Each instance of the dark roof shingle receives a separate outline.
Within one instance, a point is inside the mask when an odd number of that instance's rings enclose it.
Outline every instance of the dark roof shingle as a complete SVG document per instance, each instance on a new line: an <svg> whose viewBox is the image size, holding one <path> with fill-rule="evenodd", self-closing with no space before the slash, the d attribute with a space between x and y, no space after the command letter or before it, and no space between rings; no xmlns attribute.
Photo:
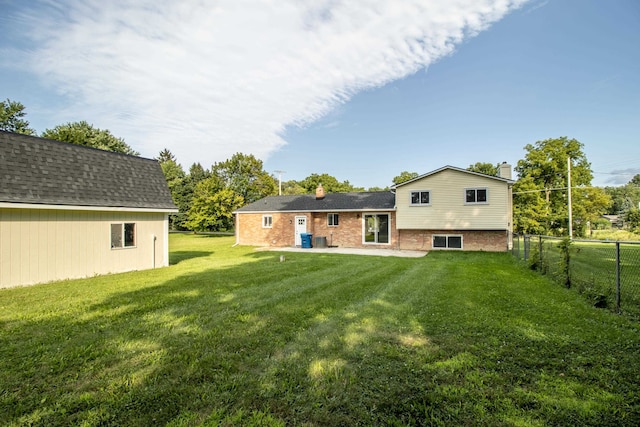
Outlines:
<svg viewBox="0 0 640 427"><path fill-rule="evenodd" d="M8 132L0 131L0 202L75 206L140 208L153 209L176 209L159 163L154 160L96 149L78 145Z"/></svg>
<svg viewBox="0 0 640 427"><path fill-rule="evenodd" d="M276 196L270 196L262 199L238 209L237 212L243 213L250 212L269 212L288 211L307 212L330 211L350 211L381 210L393 210L395 205L395 195L388 191L381 191L379 192L335 193L327 193L323 199L316 199L315 194Z"/></svg>

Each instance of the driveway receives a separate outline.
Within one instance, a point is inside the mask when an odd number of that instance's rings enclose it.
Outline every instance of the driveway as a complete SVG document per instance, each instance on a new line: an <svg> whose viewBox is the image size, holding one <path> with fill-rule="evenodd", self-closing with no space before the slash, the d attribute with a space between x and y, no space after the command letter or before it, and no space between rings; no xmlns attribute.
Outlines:
<svg viewBox="0 0 640 427"><path fill-rule="evenodd" d="M370 249L354 248L311 248L289 247L260 247L255 250L262 251L293 252L306 253L340 254L379 256L389 256L415 258L423 257L428 253L424 251L398 250L390 249L380 249L374 248Z"/></svg>

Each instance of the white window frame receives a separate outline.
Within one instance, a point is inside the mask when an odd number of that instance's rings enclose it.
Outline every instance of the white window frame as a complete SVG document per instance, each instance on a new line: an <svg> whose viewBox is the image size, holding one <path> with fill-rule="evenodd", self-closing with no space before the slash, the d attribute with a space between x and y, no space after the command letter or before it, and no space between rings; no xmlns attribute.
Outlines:
<svg viewBox="0 0 640 427"><path fill-rule="evenodd" d="M463 250L464 246L463 239L463 235L459 234L433 234L432 237L432 250ZM454 247L449 247L449 240L451 237L460 238L460 248ZM446 238L446 247L435 246L435 238Z"/></svg>
<svg viewBox="0 0 640 427"><path fill-rule="evenodd" d="M110 232L110 239L111 249L125 249L136 248L137 244L137 228L136 223L126 222L121 223L111 223L109 228ZM132 227L132 238L128 242L127 235L127 226ZM114 232L119 232L119 241L114 241Z"/></svg>
<svg viewBox="0 0 640 427"><path fill-rule="evenodd" d="M327 216L327 226L330 227L338 227L339 225L339 214L337 213L328 213Z"/></svg>
<svg viewBox="0 0 640 427"><path fill-rule="evenodd" d="M466 205L488 204L489 202L489 189L486 187L471 187L469 188L465 188L464 193L464 201ZM478 192L479 190L483 190L485 191L486 199L485 201L477 201L478 199ZM467 198L467 192L470 191L474 191L474 200L476 201L468 201Z"/></svg>
<svg viewBox="0 0 640 427"><path fill-rule="evenodd" d="M409 202L410 206L430 206L431 204L431 191L429 190L413 190L409 192L410 199ZM428 193L428 197L429 201L428 203L422 203L422 193ZM415 193L419 193L418 199L419 197L419 199L418 203L414 203L413 200L413 196Z"/></svg>
<svg viewBox="0 0 640 427"><path fill-rule="evenodd" d="M262 228L266 228L269 229L273 227L273 216L269 214L264 214L266 215L262 215Z"/></svg>
<svg viewBox="0 0 640 427"><path fill-rule="evenodd" d="M362 215L362 241L363 245L391 245L392 239L392 217L391 213L383 212L375 213L370 213L364 212ZM386 242L380 242L380 224L379 217L382 216L387 216L387 227L386 234L388 241ZM368 224L367 223L367 217L375 217L374 223L377 229L369 231L374 233L374 241L367 241L366 236L368 232L366 228ZM386 235L383 232L382 235Z"/></svg>

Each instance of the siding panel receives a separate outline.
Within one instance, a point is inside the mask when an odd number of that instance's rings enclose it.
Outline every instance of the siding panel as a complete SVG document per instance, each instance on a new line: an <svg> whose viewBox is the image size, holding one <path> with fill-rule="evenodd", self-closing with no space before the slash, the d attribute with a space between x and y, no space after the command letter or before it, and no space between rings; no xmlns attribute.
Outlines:
<svg viewBox="0 0 640 427"><path fill-rule="evenodd" d="M502 181L454 170L447 169L398 188L396 192L397 202L397 228L402 229L479 230L503 230L508 229L509 215L508 185ZM465 204L465 188L488 188L488 204ZM431 206L410 206L410 191L429 190Z"/></svg>
<svg viewBox="0 0 640 427"><path fill-rule="evenodd" d="M151 236L156 235L156 247L167 247L166 214L162 213L101 212L81 211L16 209L4 209L0 210L0 287L7 287L45 282L70 278L88 277L93 275L145 269L152 267L154 244ZM110 249L110 223L136 222L136 248ZM162 252L156 249L156 266L160 267L169 264Z"/></svg>

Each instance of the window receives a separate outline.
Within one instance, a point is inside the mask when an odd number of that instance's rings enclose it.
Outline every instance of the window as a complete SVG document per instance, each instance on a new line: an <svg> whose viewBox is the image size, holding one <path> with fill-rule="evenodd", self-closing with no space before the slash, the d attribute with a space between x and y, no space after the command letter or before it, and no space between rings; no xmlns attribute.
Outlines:
<svg viewBox="0 0 640 427"><path fill-rule="evenodd" d="M116 248L135 247L135 223L120 223L116 224L111 224L111 249Z"/></svg>
<svg viewBox="0 0 640 427"><path fill-rule="evenodd" d="M462 249L462 235L434 235L433 240L432 247L435 249Z"/></svg>
<svg viewBox="0 0 640 427"><path fill-rule="evenodd" d="M339 215L336 213L331 213L327 215L327 225L330 226L338 226L339 224Z"/></svg>
<svg viewBox="0 0 640 427"><path fill-rule="evenodd" d="M465 190L465 199L466 203L473 204L479 204L488 202L488 190L485 188L473 188Z"/></svg>
<svg viewBox="0 0 640 427"><path fill-rule="evenodd" d="M262 228L272 228L273 222L273 220L272 215L263 215L262 220Z"/></svg>
<svg viewBox="0 0 640 427"><path fill-rule="evenodd" d="M411 194L411 205L429 205L430 203L430 191L412 191Z"/></svg>

